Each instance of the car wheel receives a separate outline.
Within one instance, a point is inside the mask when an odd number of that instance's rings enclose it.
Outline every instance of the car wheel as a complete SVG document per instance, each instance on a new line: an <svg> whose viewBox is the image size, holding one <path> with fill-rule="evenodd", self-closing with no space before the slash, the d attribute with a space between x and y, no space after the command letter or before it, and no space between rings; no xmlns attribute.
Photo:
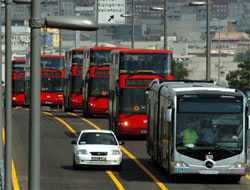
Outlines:
<svg viewBox="0 0 250 190"><path fill-rule="evenodd" d="M79 165L74 162L76 161L73 161L73 167L76 171L77 170L81 167Z"/></svg>

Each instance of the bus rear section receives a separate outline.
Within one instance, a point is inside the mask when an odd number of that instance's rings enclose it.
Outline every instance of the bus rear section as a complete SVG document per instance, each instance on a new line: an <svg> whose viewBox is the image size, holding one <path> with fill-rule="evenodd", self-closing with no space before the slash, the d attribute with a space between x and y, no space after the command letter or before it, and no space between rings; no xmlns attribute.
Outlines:
<svg viewBox="0 0 250 190"><path fill-rule="evenodd" d="M116 134L125 135L145 135L147 132L147 96L146 91L150 82L155 79L159 78L173 80L172 71L172 51L146 50L119 50L111 53L112 61L110 72L109 89L109 126Z"/></svg>
<svg viewBox="0 0 250 190"><path fill-rule="evenodd" d="M191 174L227 176L231 178L235 182L240 180L241 176L245 175L248 169L247 162L247 157L246 130L250 128L247 124L248 117L246 111L247 101L245 95L240 91L233 89L224 88L211 82L203 81L178 81L167 82L156 80L150 84L148 94L148 115L149 121L148 125L147 146L147 151L151 158L167 171L168 175L176 175Z"/></svg>
<svg viewBox="0 0 250 190"><path fill-rule="evenodd" d="M25 106L25 89L26 71L26 59L16 59L12 61L12 105L13 107L18 106Z"/></svg>
<svg viewBox="0 0 250 190"><path fill-rule="evenodd" d="M57 107L61 108L62 107L64 102L63 99L64 95L63 94L64 74L64 56L50 55L41 55L41 104L42 106Z"/></svg>
<svg viewBox="0 0 250 190"><path fill-rule="evenodd" d="M120 47L92 47L85 52L84 66L83 75L83 116L98 115L108 115L108 88L109 82L110 60L110 53L112 50L125 49Z"/></svg>
<svg viewBox="0 0 250 190"><path fill-rule="evenodd" d="M80 110L82 109L82 90L81 92L82 86L82 81L83 65L84 49L82 48L77 48L79 49L74 49L70 50L65 53L65 66L64 95L64 110L67 111L74 111L75 109Z"/></svg>

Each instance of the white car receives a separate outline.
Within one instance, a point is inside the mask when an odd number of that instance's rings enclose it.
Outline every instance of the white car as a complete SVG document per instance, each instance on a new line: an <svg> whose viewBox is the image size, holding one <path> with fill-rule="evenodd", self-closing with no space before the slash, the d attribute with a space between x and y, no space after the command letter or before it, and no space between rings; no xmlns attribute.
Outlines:
<svg viewBox="0 0 250 190"><path fill-rule="evenodd" d="M71 144L73 144L73 167L78 170L81 165L95 165L114 166L117 170L121 170L122 156L122 152L119 145L123 144L124 143L119 143L115 135L112 131L108 130L82 130L80 134L77 139L72 141Z"/></svg>

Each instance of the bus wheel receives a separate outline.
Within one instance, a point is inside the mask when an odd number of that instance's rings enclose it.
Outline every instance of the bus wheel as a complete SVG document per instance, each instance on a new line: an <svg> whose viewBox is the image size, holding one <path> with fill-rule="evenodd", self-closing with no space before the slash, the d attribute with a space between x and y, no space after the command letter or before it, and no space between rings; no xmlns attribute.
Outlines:
<svg viewBox="0 0 250 190"><path fill-rule="evenodd" d="M234 175L230 176L230 181L233 183L238 183L240 181L241 177L240 175Z"/></svg>

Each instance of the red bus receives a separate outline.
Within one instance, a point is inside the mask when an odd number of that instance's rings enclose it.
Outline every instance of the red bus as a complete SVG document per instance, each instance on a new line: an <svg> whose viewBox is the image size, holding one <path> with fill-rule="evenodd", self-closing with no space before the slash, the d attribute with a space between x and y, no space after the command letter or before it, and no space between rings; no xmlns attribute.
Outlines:
<svg viewBox="0 0 250 190"><path fill-rule="evenodd" d="M26 72L27 64L26 59L14 59L12 62L12 105L13 107L18 106L25 106L25 88Z"/></svg>
<svg viewBox="0 0 250 190"><path fill-rule="evenodd" d="M82 81L83 63L84 51L83 47L78 49L74 49L70 50L65 53L65 67L64 92L64 111L74 111L74 109L82 109L82 93L81 88L82 90Z"/></svg>
<svg viewBox="0 0 250 190"><path fill-rule="evenodd" d="M87 117L91 115L108 115L108 87L109 81L110 59L110 52L113 50L123 49L120 47L93 47L84 51L84 59L83 82L82 86L83 86L82 90L83 96L83 106L82 108L83 112L83 116Z"/></svg>
<svg viewBox="0 0 250 190"><path fill-rule="evenodd" d="M109 93L109 128L119 135L145 135L147 131L147 96L146 91L150 82L156 78L172 80L174 78L172 74L172 52L167 50L158 50L136 49L131 49L127 50L120 50L111 52L111 58L112 60L110 68Z"/></svg>
<svg viewBox="0 0 250 190"><path fill-rule="evenodd" d="M63 99L63 94L64 74L64 56L54 55L41 55L41 105L43 106L56 107L62 107L64 102Z"/></svg>

